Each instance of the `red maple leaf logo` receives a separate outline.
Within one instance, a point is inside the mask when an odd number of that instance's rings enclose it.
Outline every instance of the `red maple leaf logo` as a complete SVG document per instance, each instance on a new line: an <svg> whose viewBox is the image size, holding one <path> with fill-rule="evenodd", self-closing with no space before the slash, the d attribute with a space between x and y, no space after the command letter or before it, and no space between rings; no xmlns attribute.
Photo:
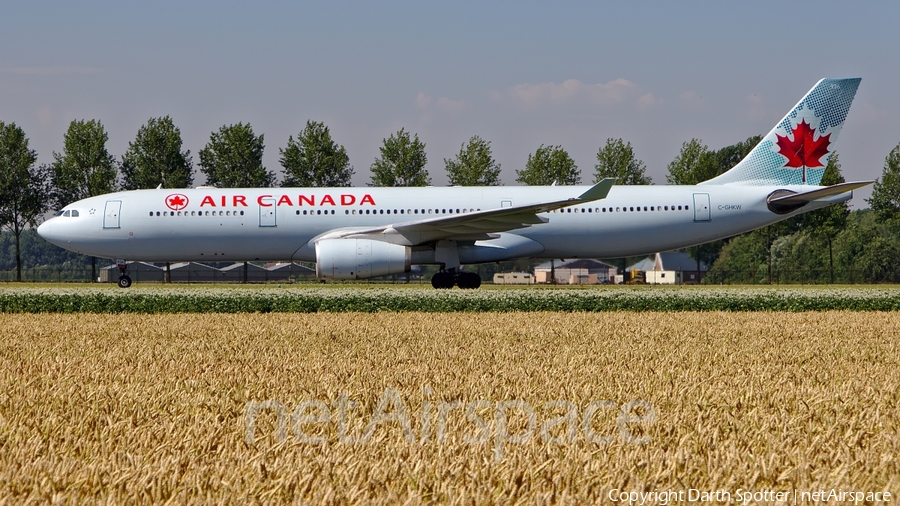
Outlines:
<svg viewBox="0 0 900 506"><path fill-rule="evenodd" d="M792 130L793 140L788 137L776 134L779 153L787 158L784 167L803 168L803 182L806 182L806 168L822 167L821 158L828 153L831 133L815 138L815 131L803 118L800 123Z"/></svg>
<svg viewBox="0 0 900 506"><path fill-rule="evenodd" d="M182 194L174 194L166 197L166 205L171 209L177 211L182 209L186 207L188 203L188 197Z"/></svg>

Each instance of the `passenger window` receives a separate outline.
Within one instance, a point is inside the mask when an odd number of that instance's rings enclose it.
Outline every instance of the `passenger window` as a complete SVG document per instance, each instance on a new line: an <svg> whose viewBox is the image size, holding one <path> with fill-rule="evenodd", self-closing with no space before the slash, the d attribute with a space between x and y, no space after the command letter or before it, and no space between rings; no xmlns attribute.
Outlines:
<svg viewBox="0 0 900 506"><path fill-rule="evenodd" d="M685 206L685 210L689 210L689 207L687 206ZM73 212L73 217L75 214L74 215L75 211L73 211Z"/></svg>
<svg viewBox="0 0 900 506"><path fill-rule="evenodd" d="M153 217L153 212L152 211L149 213L150 217Z"/></svg>
<svg viewBox="0 0 900 506"><path fill-rule="evenodd" d="M678 209L679 211L682 210L682 206L678 206Z"/></svg>

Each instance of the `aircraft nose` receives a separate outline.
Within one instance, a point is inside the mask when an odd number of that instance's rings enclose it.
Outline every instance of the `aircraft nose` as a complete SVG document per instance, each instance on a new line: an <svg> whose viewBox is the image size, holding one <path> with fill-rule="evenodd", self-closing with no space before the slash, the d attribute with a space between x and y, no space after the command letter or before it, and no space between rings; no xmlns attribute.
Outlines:
<svg viewBox="0 0 900 506"><path fill-rule="evenodd" d="M54 224L52 219L45 222L38 226L37 231L38 235L49 242L54 243L57 238L54 233L55 224Z"/></svg>

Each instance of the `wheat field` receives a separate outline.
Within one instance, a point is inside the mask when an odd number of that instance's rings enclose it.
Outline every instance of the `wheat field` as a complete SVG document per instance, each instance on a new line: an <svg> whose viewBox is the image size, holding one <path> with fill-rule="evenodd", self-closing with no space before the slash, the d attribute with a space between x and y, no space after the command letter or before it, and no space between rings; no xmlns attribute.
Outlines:
<svg viewBox="0 0 900 506"><path fill-rule="evenodd" d="M456 314L390 313L195 315L0 314L0 502L222 503L287 502L409 504L609 503L611 491L714 490L874 490L900 492L900 353L900 314L845 312L805 313L533 313Z"/></svg>

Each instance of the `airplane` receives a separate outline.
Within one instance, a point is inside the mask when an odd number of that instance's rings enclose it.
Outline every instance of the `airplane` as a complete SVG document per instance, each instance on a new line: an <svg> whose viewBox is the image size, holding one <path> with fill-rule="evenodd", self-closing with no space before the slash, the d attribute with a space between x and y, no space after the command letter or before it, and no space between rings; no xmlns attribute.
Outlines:
<svg viewBox="0 0 900 506"><path fill-rule="evenodd" d="M745 233L797 215L849 200L853 190L874 181L849 182L825 187L818 185L859 84L860 78L822 78L743 160L722 175L696 185L622 186L607 178L591 186L549 186L310 188L222 188L162 189L122 191L80 200L66 206L38 227L38 234L51 243L85 255L116 259L120 270L119 287L131 287L125 259L153 262L198 261L314 261L319 280L354 280L409 272L412 264L436 264L440 268L431 281L434 288L477 289L482 282L476 273L463 271L461 265L521 259L606 258L637 256L692 246Z"/></svg>

